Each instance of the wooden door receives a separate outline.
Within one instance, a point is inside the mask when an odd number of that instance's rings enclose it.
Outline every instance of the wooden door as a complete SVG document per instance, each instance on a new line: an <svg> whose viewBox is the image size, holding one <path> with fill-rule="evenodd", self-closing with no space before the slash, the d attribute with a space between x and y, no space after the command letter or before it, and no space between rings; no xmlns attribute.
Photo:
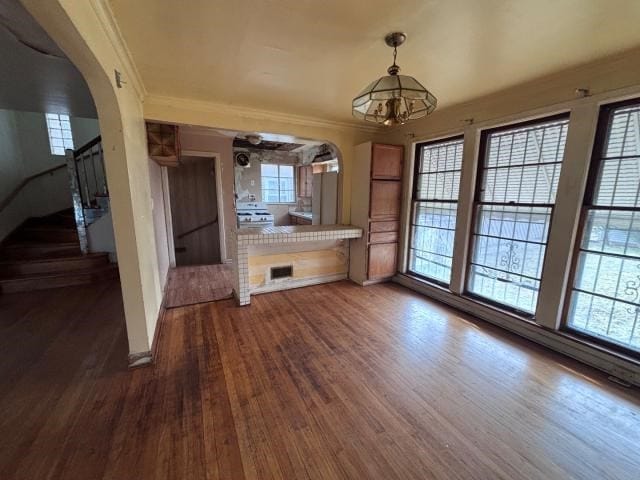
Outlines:
<svg viewBox="0 0 640 480"><path fill-rule="evenodd" d="M373 144L372 147L371 172L371 178L374 179L401 180L403 167L403 147L395 145Z"/></svg>
<svg viewBox="0 0 640 480"><path fill-rule="evenodd" d="M180 167L168 169L171 210L176 258L176 265L192 265L215 264L220 263L220 247L217 200L214 162L213 158L182 157Z"/></svg>
<svg viewBox="0 0 640 480"><path fill-rule="evenodd" d="M369 246L368 263L368 273L367 275L369 280L378 280L392 277L396 273L397 255L398 243L382 243L378 244L372 244Z"/></svg>
<svg viewBox="0 0 640 480"><path fill-rule="evenodd" d="M395 181L373 180L371 182L370 205L370 219L375 220L389 219L391 220L399 218L400 214L402 186L401 181Z"/></svg>

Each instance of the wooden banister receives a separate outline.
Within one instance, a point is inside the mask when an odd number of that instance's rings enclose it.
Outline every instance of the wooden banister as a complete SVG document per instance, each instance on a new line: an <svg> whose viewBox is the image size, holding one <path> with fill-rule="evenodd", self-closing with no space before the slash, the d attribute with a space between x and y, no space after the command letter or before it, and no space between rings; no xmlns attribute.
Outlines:
<svg viewBox="0 0 640 480"><path fill-rule="evenodd" d="M218 219L217 217L213 220L205 223L199 226L177 235L176 239L181 239L204 228L214 224L217 223Z"/></svg>
<svg viewBox="0 0 640 480"><path fill-rule="evenodd" d="M66 163L64 163L32 175L23 179L14 189L7 197L0 202L0 213L4 210L28 183L35 179L45 175L50 174L58 170L66 167Z"/></svg>
<svg viewBox="0 0 640 480"><path fill-rule="evenodd" d="M99 134L97 137L90 141L88 143L74 151L75 156L77 157L90 149L101 142L101 137Z"/></svg>

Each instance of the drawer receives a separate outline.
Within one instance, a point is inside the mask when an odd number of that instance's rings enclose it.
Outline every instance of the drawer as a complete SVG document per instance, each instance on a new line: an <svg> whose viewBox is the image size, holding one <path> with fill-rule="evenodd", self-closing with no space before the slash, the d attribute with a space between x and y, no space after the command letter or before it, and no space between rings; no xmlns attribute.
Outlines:
<svg viewBox="0 0 640 480"><path fill-rule="evenodd" d="M371 221L369 230L371 233L384 232L395 232L399 231L399 221Z"/></svg>
<svg viewBox="0 0 640 480"><path fill-rule="evenodd" d="M373 233L375 232L370 233L370 244L381 243L386 243L397 242L398 238L398 231L394 232L381 232Z"/></svg>

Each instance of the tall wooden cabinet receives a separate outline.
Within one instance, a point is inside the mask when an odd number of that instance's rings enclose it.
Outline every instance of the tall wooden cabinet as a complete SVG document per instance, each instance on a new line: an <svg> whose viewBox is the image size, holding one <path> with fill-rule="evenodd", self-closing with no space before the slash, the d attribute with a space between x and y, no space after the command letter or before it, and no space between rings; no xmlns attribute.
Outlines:
<svg viewBox="0 0 640 480"><path fill-rule="evenodd" d="M403 158L403 146L371 143L367 142L356 147L354 165L352 171L351 223L363 229L363 235L361 239L351 241L350 256L350 278L360 284L364 285L390 279L397 272L397 262L402 192Z"/></svg>
<svg viewBox="0 0 640 480"><path fill-rule="evenodd" d="M313 171L311 165L298 167L298 188L297 197L312 197L313 191Z"/></svg>

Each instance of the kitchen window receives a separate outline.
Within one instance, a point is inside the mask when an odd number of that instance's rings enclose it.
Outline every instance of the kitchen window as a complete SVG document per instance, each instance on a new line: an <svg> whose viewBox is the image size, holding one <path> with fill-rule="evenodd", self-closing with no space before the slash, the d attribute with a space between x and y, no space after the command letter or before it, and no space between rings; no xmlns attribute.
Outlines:
<svg viewBox="0 0 640 480"><path fill-rule="evenodd" d="M65 149L74 149L73 139L69 115L46 113L45 117L47 125L51 154L54 155L65 155Z"/></svg>
<svg viewBox="0 0 640 480"><path fill-rule="evenodd" d="M589 181L582 214L582 232L576 260L574 279L566 326L571 330L634 352L640 352L640 322L638 317L640 310L640 99L633 102L606 106L601 110Z"/></svg>
<svg viewBox="0 0 640 480"><path fill-rule="evenodd" d="M450 281L460 179L460 173L462 164L463 138L457 137L439 141L416 144L416 161L414 175L409 253L409 272L413 274L447 286Z"/></svg>
<svg viewBox="0 0 640 480"><path fill-rule="evenodd" d="M532 317L536 310L544 258L564 151L568 126L568 116L564 116L486 131L482 134L480 151L482 155L475 198L474 229L472 236L472 248L468 273L467 292L502 308L512 310L521 315Z"/></svg>
<svg viewBox="0 0 640 480"><path fill-rule="evenodd" d="M294 167L291 165L265 164L264 162L261 166L262 201L266 203L295 203L295 190Z"/></svg>

